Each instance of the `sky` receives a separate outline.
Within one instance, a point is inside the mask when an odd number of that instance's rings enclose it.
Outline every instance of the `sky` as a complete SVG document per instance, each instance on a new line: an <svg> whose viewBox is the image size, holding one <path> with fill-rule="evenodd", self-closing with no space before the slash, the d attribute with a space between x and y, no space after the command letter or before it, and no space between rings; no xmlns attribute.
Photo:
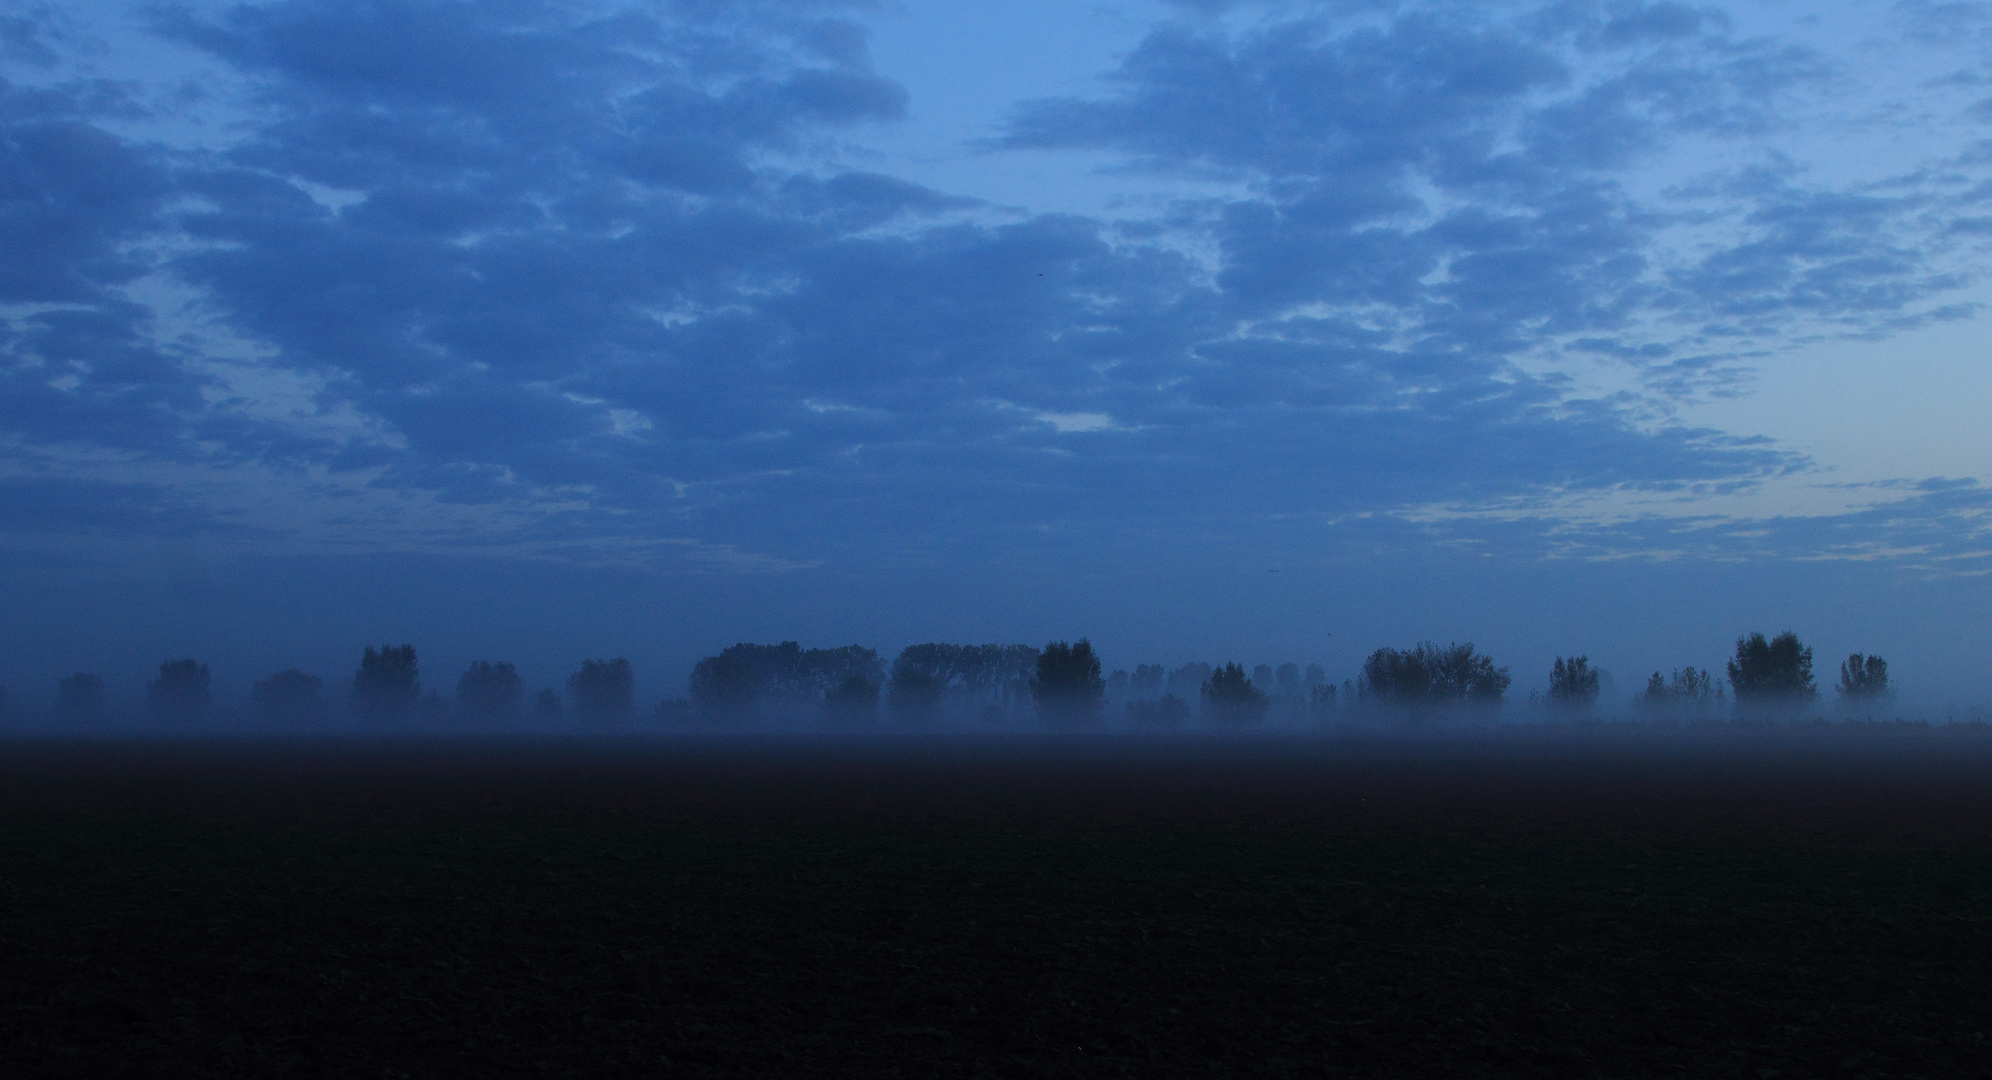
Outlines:
<svg viewBox="0 0 1992 1080"><path fill-rule="evenodd" d="M415 642L433 687L478 658L516 661L532 686L555 685L586 656L628 656L647 700L680 694L691 662L740 640L834 646L1091 638L1109 664L1316 661L1344 679L1375 646L1470 640L1514 670L1516 693L1545 685L1552 656L1586 654L1629 693L1654 669L1720 666L1738 634L1793 629L1816 648L1823 683L1848 651L1883 653L1898 684L1932 702L1987 702L1992 374L1984 349L1992 254L1992 6L1976 3L1170 3L498 2L48 3L0 2L0 526L0 680L26 701L80 669L131 695L163 658L207 658L224 695L293 665L339 680L366 643Z"/></svg>

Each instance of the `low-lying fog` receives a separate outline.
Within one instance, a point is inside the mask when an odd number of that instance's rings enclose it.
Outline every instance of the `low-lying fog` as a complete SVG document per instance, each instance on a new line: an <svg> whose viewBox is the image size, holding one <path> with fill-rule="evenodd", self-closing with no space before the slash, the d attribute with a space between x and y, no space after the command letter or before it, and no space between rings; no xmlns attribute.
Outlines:
<svg viewBox="0 0 1992 1080"><path fill-rule="evenodd" d="M640 700L635 667L624 658L586 659L557 684L533 686L506 660L477 660L455 674L426 670L414 645L367 646L347 673L282 670L253 681L246 692L220 692L211 666L194 657L164 661L142 681L84 671L53 675L44 694L9 686L0 696L0 726L23 733L154 732L461 734L974 733L1316 735L1371 733L1395 736L1528 728L1692 730L1833 725L1982 725L1992 718L1985 706L1893 683L1884 657L1859 653L1819 663L1794 633L1743 635L1721 669L1682 667L1622 681L1580 656L1558 658L1532 681L1463 643L1378 647L1351 673L1332 673L1316 663L1146 663L1108 667L1085 639L1034 646L925 644L906 647L890 662L863 645L805 649L796 643L733 645L697 662L671 695Z"/></svg>

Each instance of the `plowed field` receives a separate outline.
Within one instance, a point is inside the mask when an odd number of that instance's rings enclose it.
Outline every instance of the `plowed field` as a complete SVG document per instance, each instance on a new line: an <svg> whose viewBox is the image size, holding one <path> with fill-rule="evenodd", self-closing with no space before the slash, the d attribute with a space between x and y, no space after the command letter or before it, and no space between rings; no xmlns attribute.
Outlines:
<svg viewBox="0 0 1992 1080"><path fill-rule="evenodd" d="M1836 729L1780 732L1537 732L1427 739L934 739L526 741L148 741L0 742L0 1075L12 1077L841 1076L1480 1076L1721 1077L1987 1076L1992 1056L1992 734L1966 729Z"/></svg>

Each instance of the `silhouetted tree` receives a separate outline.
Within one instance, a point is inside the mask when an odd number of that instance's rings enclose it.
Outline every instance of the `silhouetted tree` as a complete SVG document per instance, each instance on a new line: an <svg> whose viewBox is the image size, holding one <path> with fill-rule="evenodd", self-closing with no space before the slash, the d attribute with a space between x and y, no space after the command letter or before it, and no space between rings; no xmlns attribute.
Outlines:
<svg viewBox="0 0 1992 1080"><path fill-rule="evenodd" d="M1129 721L1140 725L1177 725L1188 717L1188 704L1170 693L1154 699L1135 699L1127 702L1124 711Z"/></svg>
<svg viewBox="0 0 1992 1080"><path fill-rule="evenodd" d="M824 695L824 707L827 714L842 722L858 722L870 720L875 716L880 695L879 687L861 674L854 673Z"/></svg>
<svg viewBox="0 0 1992 1080"><path fill-rule="evenodd" d="M152 714L158 720L176 723L193 723L205 718L211 704L210 689L210 673L207 666L192 659L162 662L158 677L147 685L147 698Z"/></svg>
<svg viewBox="0 0 1992 1080"><path fill-rule="evenodd" d="M1332 688L1333 684L1327 680L1325 671L1320 664L1309 664L1306 669L1305 676L1305 685L1310 691L1326 684Z"/></svg>
<svg viewBox="0 0 1992 1080"><path fill-rule="evenodd" d="M1511 681L1506 668L1497 668L1489 657L1476 653L1471 643L1454 643L1442 648L1426 641L1408 652L1387 647L1375 650L1365 662L1357 685L1358 695L1363 700L1404 707L1444 703L1494 704L1500 701Z"/></svg>
<svg viewBox="0 0 1992 1080"><path fill-rule="evenodd" d="M795 703L800 708L819 704L855 677L875 688L882 684L885 672L884 665L875 650L856 644L826 649L810 649L803 652L795 685Z"/></svg>
<svg viewBox="0 0 1992 1080"><path fill-rule="evenodd" d="M1587 655L1568 659L1555 657L1551 673L1548 698L1552 705L1568 708L1590 708L1599 695L1599 673L1589 667Z"/></svg>
<svg viewBox="0 0 1992 1080"><path fill-rule="evenodd" d="M1300 668L1296 663L1288 662L1280 665L1274 672L1275 683L1280 693L1284 695L1298 697L1303 689L1301 681Z"/></svg>
<svg viewBox="0 0 1992 1080"><path fill-rule="evenodd" d="M1407 651L1386 647L1377 649L1365 660L1359 675L1359 692L1362 699L1397 705L1407 705L1421 702L1430 696L1432 681L1424 646Z"/></svg>
<svg viewBox="0 0 1992 1080"><path fill-rule="evenodd" d="M1029 645L961 645L928 643L906 647L894 661L887 691L888 709L897 719L918 721L932 719L948 708L995 719L1015 708L1037 666L1040 652Z"/></svg>
<svg viewBox="0 0 1992 1080"><path fill-rule="evenodd" d="M547 724L558 722L562 716L562 701L558 694L549 688L537 693L533 700L533 718L536 723Z"/></svg>
<svg viewBox="0 0 1992 1080"><path fill-rule="evenodd" d="M1036 676L1029 684L1041 720L1065 723L1082 722L1096 717L1104 703L1104 685L1100 675L1101 666L1088 640L1083 638L1073 643L1049 642L1038 656Z"/></svg>
<svg viewBox="0 0 1992 1080"><path fill-rule="evenodd" d="M752 660L744 651L754 647L743 644L731 647L714 656L703 659L694 666L689 682L690 699L710 717L735 717L745 714L754 706L759 690L759 680Z"/></svg>
<svg viewBox="0 0 1992 1080"><path fill-rule="evenodd" d="M778 711L800 718L821 708L828 694L855 674L876 685L884 676L876 651L859 646L804 650L794 641L772 645L738 643L694 665L689 684L691 699L705 717L717 719L740 717L754 711Z"/></svg>
<svg viewBox="0 0 1992 1080"><path fill-rule="evenodd" d="M1214 672L1200 689L1204 718L1213 722L1236 725L1263 719L1268 707L1268 696L1248 679L1242 666L1236 663L1228 663Z"/></svg>
<svg viewBox="0 0 1992 1080"><path fill-rule="evenodd" d="M376 722L407 720L420 698L419 674L415 647L406 643L398 647L384 645L378 649L367 647L353 679L350 701L352 711L359 719Z"/></svg>
<svg viewBox="0 0 1992 1080"><path fill-rule="evenodd" d="M939 716L946 686L944 679L922 665L904 663L904 653L894 664L891 678L889 704L893 716L903 720L924 721Z"/></svg>
<svg viewBox="0 0 1992 1080"><path fill-rule="evenodd" d="M1795 703L1812 697L1815 692L1812 672L1813 658L1812 649L1803 646L1794 632L1786 631L1767 641L1760 632L1737 639L1734 658L1727 665L1728 678L1739 709L1757 703Z"/></svg>
<svg viewBox="0 0 1992 1080"><path fill-rule="evenodd" d="M1885 700L1893 695L1888 681L1887 662L1881 656L1852 653L1840 666L1838 693L1842 700L1851 704L1864 704Z"/></svg>
<svg viewBox="0 0 1992 1080"><path fill-rule="evenodd" d="M1460 644L1454 643L1441 650L1434 650L1436 659L1428 665L1433 675L1433 694L1436 698L1485 704L1499 702L1511 681L1506 668L1497 668L1489 657L1476 653L1471 643Z"/></svg>
<svg viewBox="0 0 1992 1080"><path fill-rule="evenodd" d="M1723 699L1721 686L1713 680L1711 671L1690 667L1673 670L1670 678L1663 678L1657 670L1651 675L1645 689L1635 700L1643 709L1669 716L1704 715L1717 711Z"/></svg>
<svg viewBox="0 0 1992 1080"><path fill-rule="evenodd" d="M94 674L78 672L58 680L55 702L55 715L60 722L72 725L84 725L100 723L107 719L107 702L102 680Z"/></svg>
<svg viewBox="0 0 1992 1080"><path fill-rule="evenodd" d="M259 722L273 724L315 723L324 719L326 711L322 680L297 669L288 669L253 684L250 693L251 715Z"/></svg>
<svg viewBox="0 0 1992 1080"><path fill-rule="evenodd" d="M475 661L460 677L455 691L459 713L470 723L505 724L517 720L524 699L523 682L510 662Z"/></svg>
<svg viewBox="0 0 1992 1080"><path fill-rule="evenodd" d="M1138 698L1155 698L1160 696L1163 690L1164 668L1159 664L1138 664L1130 678L1129 691L1132 696Z"/></svg>
<svg viewBox="0 0 1992 1080"><path fill-rule="evenodd" d="M586 660L566 682L577 721L594 725L608 725L625 723L633 717L633 670L626 659L616 658L612 660Z"/></svg>

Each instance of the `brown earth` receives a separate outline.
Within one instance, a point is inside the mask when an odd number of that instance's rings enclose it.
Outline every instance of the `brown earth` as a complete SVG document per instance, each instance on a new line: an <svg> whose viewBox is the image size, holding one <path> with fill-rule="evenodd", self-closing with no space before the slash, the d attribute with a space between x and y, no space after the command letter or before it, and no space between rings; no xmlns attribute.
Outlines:
<svg viewBox="0 0 1992 1080"><path fill-rule="evenodd" d="M1992 733L1976 729L1862 728L1759 731L1534 730L1420 739L845 738L580 741L24 741L0 742L0 1076L1663 1076L1987 1076L1992 1022Z"/></svg>

